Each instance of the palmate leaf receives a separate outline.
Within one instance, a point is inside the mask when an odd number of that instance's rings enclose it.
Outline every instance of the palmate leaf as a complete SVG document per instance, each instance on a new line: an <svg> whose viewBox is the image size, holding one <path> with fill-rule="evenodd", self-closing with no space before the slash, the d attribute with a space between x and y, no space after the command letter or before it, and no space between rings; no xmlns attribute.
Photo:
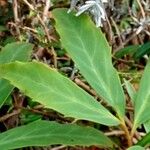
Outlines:
<svg viewBox="0 0 150 150"><path fill-rule="evenodd" d="M125 103L123 91L120 82L118 75L112 64L111 55L111 50L102 32L97 28L95 26L92 22L88 16L84 15L77 17L73 14L72 13L68 14L66 9L55 9L52 13L54 18L56 21L56 29L58 32L60 36L62 45L66 50L74 61L82 74L89 83L103 99L105 99L108 103L110 105L115 109L118 114L119 118L121 118L121 121L124 116L125 108Z"/></svg>
<svg viewBox="0 0 150 150"><path fill-rule="evenodd" d="M21 61L28 61L30 57L31 53L33 47L32 44L21 42L13 42L15 43L8 44L3 48L2 49L0 52L0 64L11 62L16 60ZM9 82L3 79L0 79L0 108L2 105L6 100L8 96L9 96L13 89L13 86L9 84Z"/></svg>
<svg viewBox="0 0 150 150"><path fill-rule="evenodd" d="M82 127L77 125L69 124L59 124L55 122L42 121L40 120L34 122L27 125L26 125L12 129L0 134L0 149L3 150L13 149L25 147L30 146L47 146L57 144L61 144L71 146L78 145L83 146L87 146L96 145L102 147L110 147L114 146L110 139L106 137L103 133L93 128L89 127Z"/></svg>
<svg viewBox="0 0 150 150"><path fill-rule="evenodd" d="M67 117L73 117L77 119L82 119L91 121L107 125L117 125L119 124L119 120L115 117L105 108L99 103L91 96L83 90L80 88L70 80L59 73L53 69L51 69L46 65L42 63L34 62L26 63L16 62L14 63L0 65L0 77L2 77L10 81L12 85L16 86L17 87L21 90L28 96L35 100L35 101L39 102L48 108L51 108L63 114Z"/></svg>
<svg viewBox="0 0 150 150"><path fill-rule="evenodd" d="M139 90L136 95L136 98L134 104L135 102L135 114L133 130L134 132L136 128L141 124L149 120L150 118L150 110L149 112L150 104L150 62L149 60L148 64L147 64L143 74L142 78L140 82L140 86Z"/></svg>

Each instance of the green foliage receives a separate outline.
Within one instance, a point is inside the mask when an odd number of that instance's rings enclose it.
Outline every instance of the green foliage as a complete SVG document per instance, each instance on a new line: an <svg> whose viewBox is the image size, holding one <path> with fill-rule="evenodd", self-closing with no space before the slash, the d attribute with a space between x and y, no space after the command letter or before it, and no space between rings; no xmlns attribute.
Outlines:
<svg viewBox="0 0 150 150"><path fill-rule="evenodd" d="M149 133L150 131L150 120L149 120L145 122L144 125L144 126L146 133Z"/></svg>
<svg viewBox="0 0 150 150"><path fill-rule="evenodd" d="M125 55L133 55L137 50L140 46L141 45L132 45L128 46L124 48L123 48L116 52L114 56L117 58L120 58L124 56Z"/></svg>
<svg viewBox="0 0 150 150"><path fill-rule="evenodd" d="M134 124L133 131L140 125L145 122L149 120L150 118L150 110L149 112L150 103L149 98L150 100L150 80L149 76L150 66L150 61L149 61L146 67L140 83L139 91L137 93L135 101L135 113Z"/></svg>
<svg viewBox="0 0 150 150"><path fill-rule="evenodd" d="M146 54L150 54L150 42L148 42L144 44L139 47L135 53L134 56L135 59L138 59L142 57Z"/></svg>
<svg viewBox="0 0 150 150"><path fill-rule="evenodd" d="M137 146L138 145L145 147L149 146L150 144L150 132L143 137L142 138L139 142L138 140Z"/></svg>
<svg viewBox="0 0 150 150"><path fill-rule="evenodd" d="M1 150L15 149L18 148L29 146L47 146L57 144L70 145L68 146L81 145L86 146L95 145L103 147L110 147L114 146L110 139L105 136L104 134L97 130L90 127L81 127L76 125L70 124L59 124L55 122L43 121L38 120L34 122L27 125L26 125L12 129L0 134L0 146Z"/></svg>
<svg viewBox="0 0 150 150"><path fill-rule="evenodd" d="M148 43L145 43L141 45L131 45L121 49L114 54L114 55L116 58L120 58L126 55L130 55L134 57L133 58L136 60L141 58L146 54L150 54L150 42L146 42Z"/></svg>
<svg viewBox="0 0 150 150"><path fill-rule="evenodd" d="M34 114L33 112L23 111L22 112L20 116L19 115L21 124L26 124L37 120L42 119L42 115L38 114Z"/></svg>
<svg viewBox="0 0 150 150"><path fill-rule="evenodd" d="M31 55L32 50L33 46L31 44L27 43L19 42L21 43L17 42L13 42L15 43L8 44L4 47L2 49L0 52L0 64L2 64L12 62L17 60L20 61L28 61ZM6 100L8 96L9 96L13 89L13 86L7 81L3 79L0 79L0 108Z"/></svg>
<svg viewBox="0 0 150 150"><path fill-rule="evenodd" d="M134 104L136 97L136 92L134 88L130 82L125 79L124 78L124 83L127 91L129 95L133 105L134 105Z"/></svg>
<svg viewBox="0 0 150 150"><path fill-rule="evenodd" d="M0 79L0 95L1 93L0 100L0 107L4 104L8 97L11 93L14 87L12 86L14 85L10 85L9 81L2 79Z"/></svg>
<svg viewBox="0 0 150 150"><path fill-rule="evenodd" d="M15 86L22 90L25 94L33 99L38 102L39 102L48 108L51 108L65 115L65 117L73 117L77 119L80 119L92 121L103 124L108 125L117 125L119 124L119 120L109 113L109 111L104 108L101 104L96 101L88 94L80 88L77 86L67 78L63 76L55 70L50 68L42 63L34 62L28 63L14 62L16 63L5 64L0 66L0 76L8 80Z"/></svg>
<svg viewBox="0 0 150 150"><path fill-rule="evenodd" d="M33 47L33 45L28 43L22 42L13 42L15 43L8 44L4 47L2 49L0 52L0 64L7 63L14 61L21 61L25 62L26 61L30 59L28 58L30 58Z"/></svg>
<svg viewBox="0 0 150 150"><path fill-rule="evenodd" d="M116 111L121 119L123 119L125 111L125 103L123 91L120 82L118 75L112 64L111 55L111 50L102 32L97 28L94 25L88 17L84 15L77 17L72 14L66 14L66 9L55 9L53 12L53 16L55 17L56 23L56 28L59 34L61 39L62 45L64 47L76 64L80 71L88 82L102 98L108 102ZM89 35L91 36L86 36Z"/></svg>
<svg viewBox="0 0 150 150"><path fill-rule="evenodd" d="M5 31L7 31L7 28L4 26L0 25L0 32Z"/></svg>
<svg viewBox="0 0 150 150"><path fill-rule="evenodd" d="M125 80L125 86L134 106L135 111L133 127L131 133L129 132L124 120L125 112L125 98L122 86L117 72L112 65L111 54L110 48L102 32L97 28L96 28L87 15L82 15L79 17L75 17L74 13L67 14L66 9L57 9L52 12L56 22L56 29L59 35L62 46L69 54L84 77L91 86L97 92L98 96L102 97L112 109L106 109L102 104L97 101L89 94L79 87L73 82L66 77L62 75L57 71L44 64L35 61L31 62L19 62L22 61L27 61L31 53L32 45L25 43L13 43L4 47L0 53L0 78L4 78L0 80L0 95L1 93L0 105L2 105L10 94L14 86L20 89L25 95L30 97L33 100L44 105L45 108L49 108L59 112L65 116L63 117L71 117L77 120L85 120L109 126L115 126L119 125L124 130L126 138L128 142L128 146L132 146L132 139L135 131L141 124L145 124L145 122L150 120L150 113L149 109L150 105L149 101L150 97L149 88L150 90L150 79L149 75L150 67L150 60L145 69L144 74L141 80L138 92L134 90L130 82ZM70 124L59 124L55 122L37 121L27 125L13 129L0 134L0 147L2 150L19 148L27 146L45 146L57 144L89 146L94 145L102 147L113 147L114 144L102 133L94 128L86 127ZM137 143L138 146L131 147L127 150L142 150L145 149L139 146L149 146L150 138L149 132L144 138ZM134 51L137 47L137 46L118 52L118 58L123 56L123 55ZM31 120L40 118L42 116L30 116L28 113L29 118L23 122L30 122ZM141 58L141 53L137 56Z"/></svg>
<svg viewBox="0 0 150 150"><path fill-rule="evenodd" d="M133 146L127 149L128 150L145 150L143 147L139 146Z"/></svg>

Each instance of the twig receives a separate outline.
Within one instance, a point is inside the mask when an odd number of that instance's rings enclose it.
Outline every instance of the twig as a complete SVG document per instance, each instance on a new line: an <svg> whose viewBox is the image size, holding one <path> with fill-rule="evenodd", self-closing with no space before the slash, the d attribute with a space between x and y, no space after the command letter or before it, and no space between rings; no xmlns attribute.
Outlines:
<svg viewBox="0 0 150 150"><path fill-rule="evenodd" d="M13 0L13 7L14 19L16 26L15 25L16 30L19 40L21 40L20 35L20 28L19 30L18 25L20 21L18 15L18 1L17 0Z"/></svg>
<svg viewBox="0 0 150 150"><path fill-rule="evenodd" d="M30 4L27 0L23 0L25 4L27 4L29 8L37 14L37 17L43 28L47 38L48 42L52 43L51 42L51 38L49 34L49 31L45 23L42 19L37 11L33 6L33 5ZM57 56L53 47L51 45L51 51L53 56L54 66L56 69L57 67Z"/></svg>
<svg viewBox="0 0 150 150"><path fill-rule="evenodd" d="M114 59L121 62L129 64L130 63L134 63L134 61L132 60L126 60L114 57L115 56L112 56L113 58Z"/></svg>
<svg viewBox="0 0 150 150"><path fill-rule="evenodd" d="M18 23L19 22L18 13L18 1L17 0L13 0L13 5L14 19L15 23Z"/></svg>
<svg viewBox="0 0 150 150"><path fill-rule="evenodd" d="M113 33L112 30L113 32L111 24L108 18L107 13L106 15L106 20L108 24L110 35L109 33L109 38L112 46L113 37Z"/></svg>
<svg viewBox="0 0 150 150"><path fill-rule="evenodd" d="M75 79L75 75L78 71L78 70L75 66L74 64L74 67L73 67L71 72L70 79L73 80Z"/></svg>
<svg viewBox="0 0 150 150"><path fill-rule="evenodd" d="M109 132L105 132L105 135L108 136L117 136L124 135L126 133L124 131L116 130Z"/></svg>
<svg viewBox="0 0 150 150"><path fill-rule="evenodd" d="M143 18L145 19L145 13L143 8L142 5L139 0L136 0L140 8L141 12Z"/></svg>
<svg viewBox="0 0 150 150"><path fill-rule="evenodd" d="M2 122L15 115L16 115L20 114L21 110L19 109L17 110L15 110L11 113L5 115L1 117L0 118L0 122Z"/></svg>
<svg viewBox="0 0 150 150"><path fill-rule="evenodd" d="M125 121L130 128L131 129L133 125L132 124L130 120L125 116Z"/></svg>
<svg viewBox="0 0 150 150"><path fill-rule="evenodd" d="M76 80L74 80L76 84L80 86L81 87L94 96L97 96L96 92L83 82L81 80L77 78L74 79Z"/></svg>
<svg viewBox="0 0 150 150"><path fill-rule="evenodd" d="M138 64L134 64L136 63L132 60L128 60L120 59L119 57L119 59L113 56L113 60L114 59L117 61L127 64L132 64L132 66L137 67L141 69L144 69L144 66Z"/></svg>
<svg viewBox="0 0 150 150"><path fill-rule="evenodd" d="M48 12L50 7L51 1L49 0L45 0L45 5L43 13L43 19L42 17L44 23L45 22L46 22L48 14Z"/></svg>
<svg viewBox="0 0 150 150"><path fill-rule="evenodd" d="M36 109L43 109L44 107L44 105L40 105L42 104L38 105L37 105L32 108Z"/></svg>
<svg viewBox="0 0 150 150"><path fill-rule="evenodd" d="M35 11L34 7L26 0L22 0L25 1L23 2L27 4L29 8L33 11Z"/></svg>
<svg viewBox="0 0 150 150"><path fill-rule="evenodd" d="M126 109L127 110L133 112L134 110L134 108L132 107L127 106Z"/></svg>
<svg viewBox="0 0 150 150"><path fill-rule="evenodd" d="M135 138L131 139L133 140L133 144L135 144L139 141Z"/></svg>
<svg viewBox="0 0 150 150"><path fill-rule="evenodd" d="M115 52L121 49L122 48L130 41L136 36L137 36L137 32L135 32L137 31L133 32L131 36L128 37L130 38L128 38L124 41L122 41L124 42L120 45L114 50Z"/></svg>
<svg viewBox="0 0 150 150"><path fill-rule="evenodd" d="M17 108L27 111L37 114L49 117L53 117L51 116L53 115L46 112L35 109L22 107L17 107Z"/></svg>
<svg viewBox="0 0 150 150"><path fill-rule="evenodd" d="M32 32L36 34L38 33L38 31L32 28L24 26L25 27L22 27L23 30L27 30Z"/></svg>
<svg viewBox="0 0 150 150"><path fill-rule="evenodd" d="M51 148L51 150L59 150L65 148L67 146L61 145L63 146L54 147L56 148Z"/></svg>
<svg viewBox="0 0 150 150"><path fill-rule="evenodd" d="M123 47L123 41L121 37L121 35L116 23L112 17L111 16L111 20L114 27L118 36L119 40L121 45L119 45Z"/></svg>
<svg viewBox="0 0 150 150"><path fill-rule="evenodd" d="M127 141L129 147L132 146L132 142L131 137L129 133L128 129L125 123L124 122L120 125L124 132L126 137Z"/></svg>
<svg viewBox="0 0 150 150"><path fill-rule="evenodd" d="M22 106L18 106L15 108L22 110L27 111L32 113L41 115L49 118L57 120L55 119L61 119L61 121L68 122L70 122L70 120L66 118L64 118L56 114L56 116L54 113L50 113L47 111L40 110L32 108L27 108Z"/></svg>
<svg viewBox="0 0 150 150"><path fill-rule="evenodd" d="M133 125L131 121L126 117L125 116L125 120L126 124L130 127L131 130L133 126ZM139 139L141 138L138 132L136 130L135 135L136 139L140 140Z"/></svg>
<svg viewBox="0 0 150 150"><path fill-rule="evenodd" d="M49 34L49 32L47 27L41 18L39 14L37 14L37 18L38 18L40 22L43 27L48 40L48 42L52 43L51 42L51 38ZM54 65L56 69L57 67L57 56L53 47L51 45L51 51L53 55L54 61Z"/></svg>

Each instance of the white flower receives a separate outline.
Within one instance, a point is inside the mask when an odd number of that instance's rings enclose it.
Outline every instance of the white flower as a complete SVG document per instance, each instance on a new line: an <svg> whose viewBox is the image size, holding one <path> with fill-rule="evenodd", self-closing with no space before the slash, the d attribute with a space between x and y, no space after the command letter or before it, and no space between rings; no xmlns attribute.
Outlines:
<svg viewBox="0 0 150 150"><path fill-rule="evenodd" d="M78 7L78 11L76 15L77 16L78 16L84 12L87 11L92 15L93 19L96 24L97 27L102 26L102 20L106 20L106 15L105 8L103 3L108 3L108 0L88 0L85 2L86 3ZM72 11L74 7L75 8L76 5L79 0L72 0L71 2L71 6L69 12L71 9Z"/></svg>
<svg viewBox="0 0 150 150"><path fill-rule="evenodd" d="M71 0L70 9L68 10L68 14L69 13L74 9L77 4L79 0Z"/></svg>

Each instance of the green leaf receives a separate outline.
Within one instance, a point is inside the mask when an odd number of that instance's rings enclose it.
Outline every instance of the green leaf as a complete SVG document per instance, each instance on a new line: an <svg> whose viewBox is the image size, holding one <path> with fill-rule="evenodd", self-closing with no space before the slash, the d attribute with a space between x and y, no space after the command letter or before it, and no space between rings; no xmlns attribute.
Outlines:
<svg viewBox="0 0 150 150"><path fill-rule="evenodd" d="M145 147L149 146L150 144L150 132L143 137L142 138L139 142L138 140L137 146L138 145Z"/></svg>
<svg viewBox="0 0 150 150"><path fill-rule="evenodd" d="M19 43L15 42L14 43L8 44L3 48L2 49L0 52L0 64L11 62L16 60L21 61L25 61L29 60L33 46L32 45L28 43L22 43L24 42ZM9 96L13 89L13 86L9 84L9 82L3 79L0 79L0 108L6 100L8 96Z"/></svg>
<svg viewBox="0 0 150 150"><path fill-rule="evenodd" d="M116 52L114 56L117 58L122 58L123 56L128 54L133 55L140 46L141 45L131 45L129 46L128 46L124 48L123 48Z"/></svg>
<svg viewBox="0 0 150 150"><path fill-rule="evenodd" d="M29 43L21 42L14 42L10 44L8 44L4 47L2 49L0 52L0 64L7 63L14 61L25 61L29 60L30 56L31 56L31 52L33 48L33 45Z"/></svg>
<svg viewBox="0 0 150 150"><path fill-rule="evenodd" d="M131 99L132 103L133 104L134 104L136 97L136 92L134 88L130 82L125 79L124 78L124 83L127 91Z"/></svg>
<svg viewBox="0 0 150 150"><path fill-rule="evenodd" d="M16 41L18 40L14 38L16 37L11 36L7 36L7 38L2 42L2 46L3 44L4 46L10 43L18 42Z"/></svg>
<svg viewBox="0 0 150 150"><path fill-rule="evenodd" d="M149 120L150 118L150 110L149 112L150 104L150 75L149 77L150 71L150 61L149 61L145 69L141 80L140 83L139 91L137 93L135 103L135 115L134 122L133 131L141 124Z"/></svg>
<svg viewBox="0 0 150 150"><path fill-rule="evenodd" d="M127 149L128 150L145 150L143 147L139 146L133 146Z"/></svg>
<svg viewBox="0 0 150 150"><path fill-rule="evenodd" d="M142 57L146 54L149 54L150 52L150 42L148 42L144 44L139 47L134 55L134 58L137 59L141 58Z"/></svg>
<svg viewBox="0 0 150 150"><path fill-rule="evenodd" d="M64 47L71 57L75 62L77 66L80 70L82 74L92 87L96 90L98 94L110 104L116 111L121 119L121 121L123 117L125 112L125 104L124 95L120 82L118 75L112 64L111 55L111 50L102 32L97 28L95 26L88 16L84 15L77 17L74 14L70 13L68 14L66 9L55 9L52 13L56 21L56 28L60 36L63 47Z"/></svg>
<svg viewBox="0 0 150 150"><path fill-rule="evenodd" d="M4 104L8 97L11 93L14 87L12 86L14 85L10 85L10 84L7 80L1 79L0 80L0 107Z"/></svg>
<svg viewBox="0 0 150 150"><path fill-rule="evenodd" d="M102 147L110 147L114 146L110 139L106 137L103 133L93 128L89 127L82 127L77 125L69 124L59 124L55 122L41 121L40 120L34 122L27 125L26 125L12 129L0 134L0 146L1 150L15 149L30 146L47 146L56 144L60 144L72 146L77 145L83 146L87 146L96 145Z"/></svg>
<svg viewBox="0 0 150 150"><path fill-rule="evenodd" d="M34 62L26 63L17 62L13 63L1 65L0 66L0 76L8 80L15 86L22 90L25 94L33 99L38 102L44 105L45 107L53 109L63 114L67 117L73 117L77 119L82 119L104 124L107 125L117 125L119 124L119 120L115 117L105 108L91 96L86 92L80 88L74 83L70 80L59 73L55 70L50 68L46 65L42 63Z"/></svg>
<svg viewBox="0 0 150 150"><path fill-rule="evenodd" d="M148 133L150 132L150 120L147 121L143 124L147 134Z"/></svg>
<svg viewBox="0 0 150 150"><path fill-rule="evenodd" d="M0 32L7 31L7 28L4 26L0 25Z"/></svg>

